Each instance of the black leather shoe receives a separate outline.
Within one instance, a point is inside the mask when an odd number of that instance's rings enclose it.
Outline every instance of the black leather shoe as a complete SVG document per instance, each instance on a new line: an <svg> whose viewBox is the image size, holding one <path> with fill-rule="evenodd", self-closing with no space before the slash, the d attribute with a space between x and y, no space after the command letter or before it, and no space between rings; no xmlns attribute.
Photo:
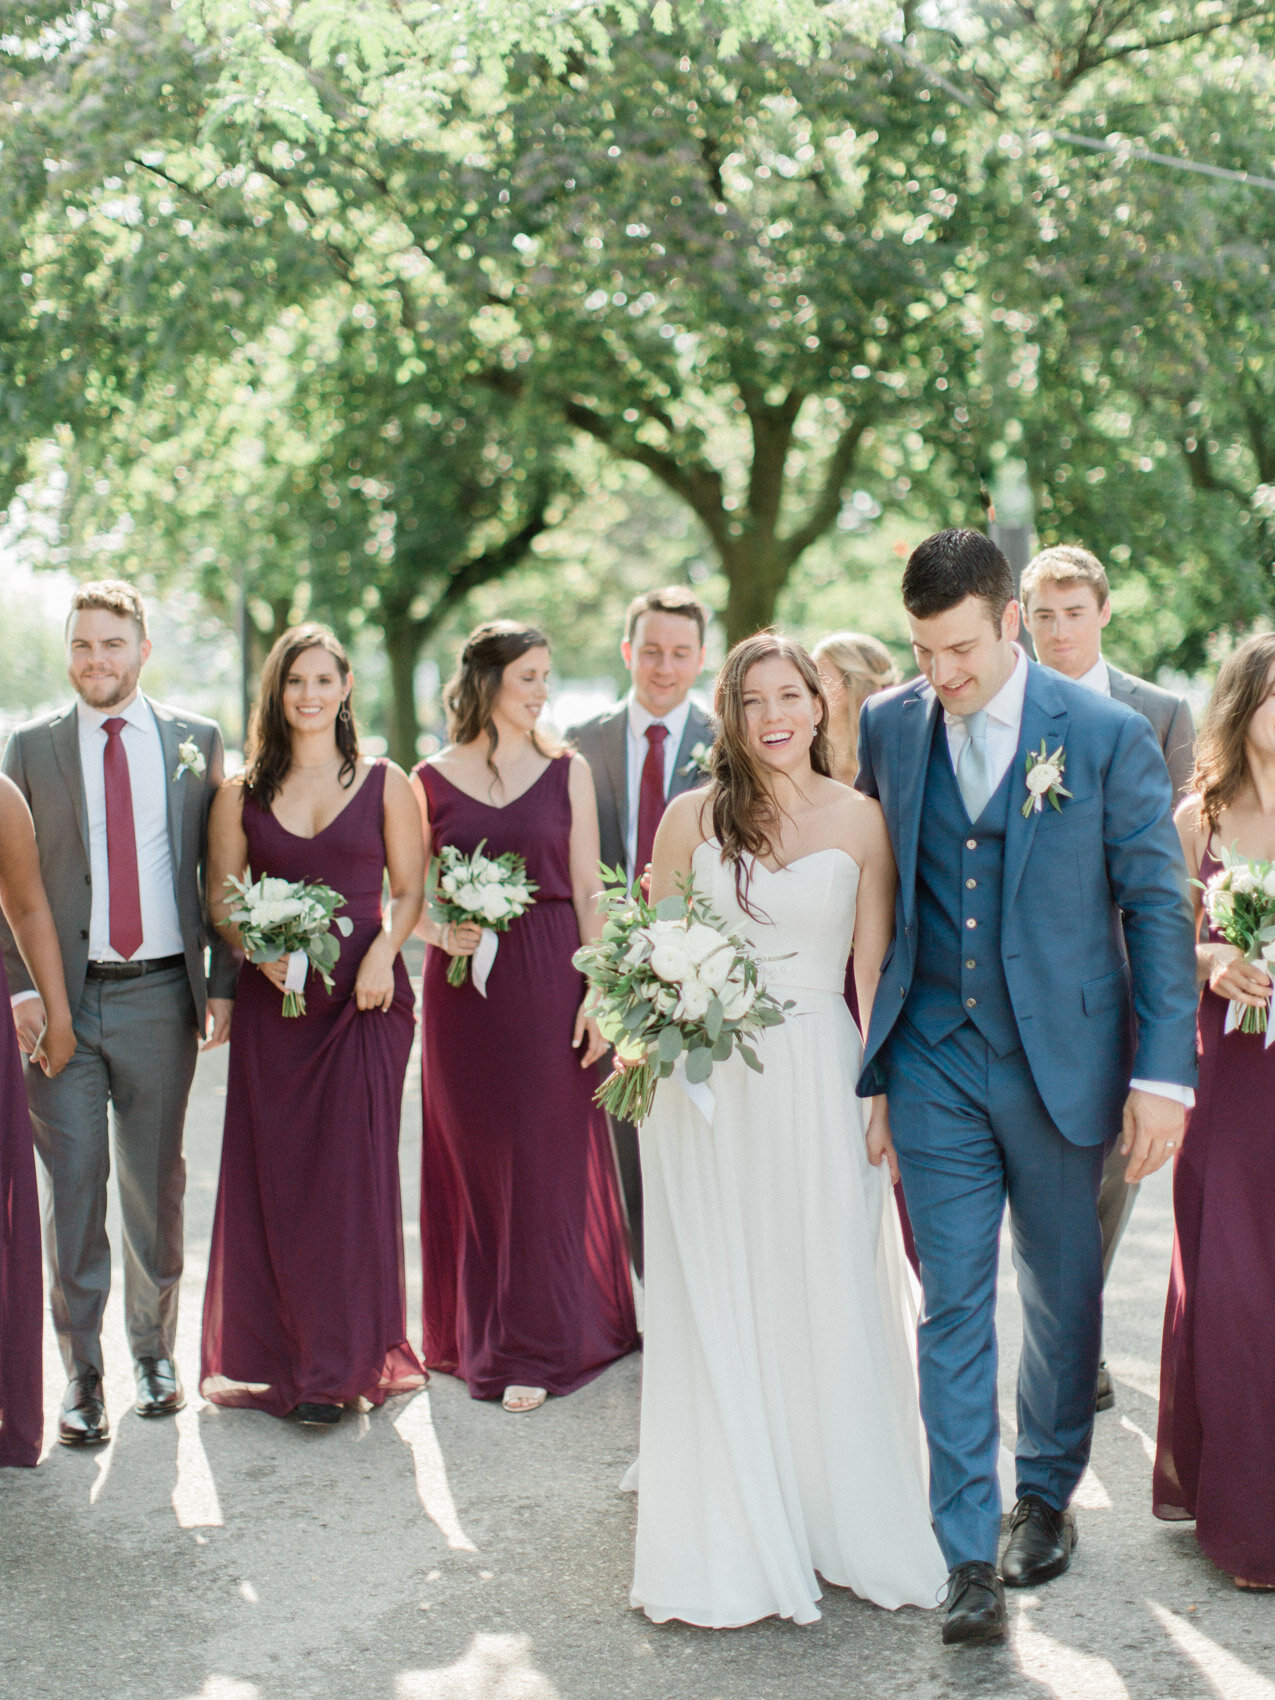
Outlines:
<svg viewBox="0 0 1275 1700"><path fill-rule="evenodd" d="M1104 1359L1099 1365L1097 1374L1095 1396L1095 1412L1102 1412L1113 1408L1115 1403L1114 1388L1111 1375Z"/></svg>
<svg viewBox="0 0 1275 1700"><path fill-rule="evenodd" d="M171 1415L181 1410L185 1404L184 1392L174 1362L167 1358L141 1357L134 1362L137 1392L135 1408L138 1415L145 1418Z"/></svg>
<svg viewBox="0 0 1275 1700"><path fill-rule="evenodd" d="M969 1561L954 1567L949 1576L942 1639L945 1644L978 1643L1004 1639L1007 1634L1007 1616L1003 1586L991 1562Z"/></svg>
<svg viewBox="0 0 1275 1700"><path fill-rule="evenodd" d="M293 1413L297 1420L303 1424L313 1426L334 1426L340 1422L342 1411L342 1406L334 1404L315 1402L303 1402L298 1404Z"/></svg>
<svg viewBox="0 0 1275 1700"><path fill-rule="evenodd" d="M1046 1582L1060 1575L1067 1569L1078 1537L1073 1513L1069 1509L1055 1510L1035 1494L1026 1494L1018 1500L1011 1518L1009 1541L1001 1561L1000 1573L1006 1585L1012 1587L1029 1587Z"/></svg>
<svg viewBox="0 0 1275 1700"><path fill-rule="evenodd" d="M95 1370L86 1370L70 1379L63 1400L58 1423L58 1441L65 1446L90 1446L107 1442L110 1432L104 1404L101 1374Z"/></svg>

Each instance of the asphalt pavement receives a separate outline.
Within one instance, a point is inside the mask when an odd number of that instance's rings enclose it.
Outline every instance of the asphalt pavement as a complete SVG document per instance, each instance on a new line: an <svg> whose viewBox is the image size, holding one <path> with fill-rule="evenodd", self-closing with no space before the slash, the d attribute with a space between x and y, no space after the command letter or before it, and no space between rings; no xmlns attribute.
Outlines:
<svg viewBox="0 0 1275 1700"><path fill-rule="evenodd" d="M1155 1431L1159 1341L1172 1236L1168 1175L1145 1184L1112 1277L1107 1338L1118 1408L1098 1418L1092 1465L1079 1494L1080 1543L1070 1573L1042 1590L1010 1595L1012 1637L1005 1648L943 1649L936 1612L879 1610L829 1588L821 1623L802 1628L774 1620L733 1632L653 1625L627 1606L635 1502L618 1487L636 1446L640 1356L623 1361L581 1392L522 1417L470 1399L461 1383L435 1375L428 1390L322 1431L201 1403L195 1392L200 1304L216 1179L225 1076L225 1051L201 1058L188 1125L188 1223L180 1355L191 1403L175 1421L141 1421L130 1411L131 1377L118 1292L112 1294L106 1337L110 1446L80 1453L51 1445L36 1471L0 1470L0 1694L7 1700L786 1700L955 1700L962 1696L1073 1700L1170 1700L1190 1696L1275 1700L1275 1596L1242 1595L1199 1554L1189 1525L1160 1525L1150 1515L1150 1459ZM417 1199L420 1101L414 1062L405 1103L402 1148L410 1325L419 1338ZM1012 1448L1018 1306L1006 1252L1001 1301L1003 1428ZM64 1377L51 1339L46 1340L46 1434L51 1438Z"/></svg>

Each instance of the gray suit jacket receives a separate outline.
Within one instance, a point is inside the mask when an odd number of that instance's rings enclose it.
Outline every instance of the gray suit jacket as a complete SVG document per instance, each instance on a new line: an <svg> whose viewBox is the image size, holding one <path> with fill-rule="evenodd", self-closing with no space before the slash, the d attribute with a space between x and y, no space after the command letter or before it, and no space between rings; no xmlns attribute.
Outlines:
<svg viewBox="0 0 1275 1700"><path fill-rule="evenodd" d="M1185 700L1157 686L1123 672L1107 662L1112 699L1129 705L1150 722L1160 745L1173 784L1175 805L1190 790L1194 761L1195 731L1189 705Z"/></svg>
<svg viewBox="0 0 1275 1700"><path fill-rule="evenodd" d="M0 767L25 795L34 819L42 878L56 924L71 1010L77 1010L85 983L92 898L86 803L80 762L77 712L74 705L20 727L10 736ZM157 719L166 766L169 839L182 940L199 1029L203 1030L206 996L233 997L237 968L232 949L207 925L204 880L209 809L224 775L223 740L215 721L178 711L146 698ZM12 934L0 915L0 941L11 993L34 989ZM179 745L193 739L207 763L203 776L179 770ZM205 972L205 950L211 941L211 967Z"/></svg>
<svg viewBox="0 0 1275 1700"><path fill-rule="evenodd" d="M627 699L614 708L566 732L567 740L584 756L592 772L596 792L602 862L609 867L624 867L630 882L640 870L627 869L626 843L628 824L627 749ZM715 733L711 719L692 702L676 759L668 799L704 784L703 777L692 760L691 753L697 744L711 745Z"/></svg>

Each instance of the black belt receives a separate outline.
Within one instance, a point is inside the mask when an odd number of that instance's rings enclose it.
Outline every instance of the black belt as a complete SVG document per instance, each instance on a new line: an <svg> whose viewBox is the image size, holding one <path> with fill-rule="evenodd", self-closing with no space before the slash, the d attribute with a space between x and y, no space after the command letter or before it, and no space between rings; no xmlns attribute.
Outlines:
<svg viewBox="0 0 1275 1700"><path fill-rule="evenodd" d="M86 975L87 980L112 981L138 978L148 974L185 967L186 961L184 953L139 961L88 961Z"/></svg>

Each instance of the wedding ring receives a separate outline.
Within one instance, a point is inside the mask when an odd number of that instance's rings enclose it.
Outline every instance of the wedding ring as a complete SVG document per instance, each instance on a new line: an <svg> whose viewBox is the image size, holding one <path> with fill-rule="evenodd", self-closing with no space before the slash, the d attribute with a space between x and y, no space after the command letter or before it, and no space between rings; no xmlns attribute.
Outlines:
<svg viewBox="0 0 1275 1700"><path fill-rule="evenodd" d="M1175 1141L1171 1140L1166 1140L1166 1149L1171 1150L1175 1149Z"/></svg>

